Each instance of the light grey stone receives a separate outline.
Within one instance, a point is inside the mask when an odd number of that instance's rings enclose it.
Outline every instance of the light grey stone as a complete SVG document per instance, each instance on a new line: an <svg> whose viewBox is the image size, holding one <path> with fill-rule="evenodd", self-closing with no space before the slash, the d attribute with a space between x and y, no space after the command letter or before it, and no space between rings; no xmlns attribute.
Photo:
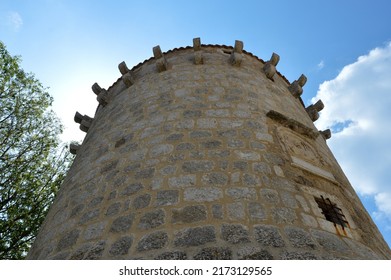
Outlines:
<svg viewBox="0 0 391 280"><path fill-rule="evenodd" d="M212 187L202 187L198 188L186 188L184 191L184 200L187 201L205 202L209 202L221 199L223 196L222 190L220 188Z"/></svg>
<svg viewBox="0 0 391 280"><path fill-rule="evenodd" d="M168 179L168 183L169 187L174 188L185 188L194 186L196 182L196 176L194 175L185 175L177 177L172 177Z"/></svg>

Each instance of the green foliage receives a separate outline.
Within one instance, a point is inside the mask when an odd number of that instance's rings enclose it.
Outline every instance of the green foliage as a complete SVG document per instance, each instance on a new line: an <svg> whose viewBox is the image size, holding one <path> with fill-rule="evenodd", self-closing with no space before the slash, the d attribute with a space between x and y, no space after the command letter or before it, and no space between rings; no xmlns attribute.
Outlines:
<svg viewBox="0 0 391 280"><path fill-rule="evenodd" d="M50 109L53 100L39 81L32 74L24 72L20 67L20 58L11 56L2 42L0 40L0 259L23 259L32 242L63 179L71 161L71 157L65 147L61 148L58 136L62 131L61 123Z"/></svg>

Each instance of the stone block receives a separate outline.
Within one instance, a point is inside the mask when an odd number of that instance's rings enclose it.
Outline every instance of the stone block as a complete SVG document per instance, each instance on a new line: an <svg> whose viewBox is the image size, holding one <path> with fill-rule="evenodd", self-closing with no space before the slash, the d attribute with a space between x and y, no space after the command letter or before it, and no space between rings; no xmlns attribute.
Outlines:
<svg viewBox="0 0 391 280"><path fill-rule="evenodd" d="M224 214L223 213L223 206L218 204L214 204L213 206L212 204L212 214L213 218L218 219L223 219Z"/></svg>
<svg viewBox="0 0 391 280"><path fill-rule="evenodd" d="M133 238L130 236L123 236L115 241L111 246L110 251L109 249L109 254L113 256L125 255L129 253L128 252L132 244Z"/></svg>
<svg viewBox="0 0 391 280"><path fill-rule="evenodd" d="M233 164L233 169L236 170L244 171L248 169L248 162L246 161L234 161Z"/></svg>
<svg viewBox="0 0 391 280"><path fill-rule="evenodd" d="M176 170L176 166L174 165L168 165L166 166L160 170L160 173L164 176L166 176L174 174Z"/></svg>
<svg viewBox="0 0 391 280"><path fill-rule="evenodd" d="M196 182L196 176L194 175L185 175L177 177L172 177L168 179L168 183L169 187L174 188L185 188L194 186Z"/></svg>
<svg viewBox="0 0 391 280"><path fill-rule="evenodd" d="M182 168L184 172L189 173L206 172L210 171L214 168L214 164L213 161L203 160L196 160L192 161L187 161L183 163Z"/></svg>
<svg viewBox="0 0 391 280"><path fill-rule="evenodd" d="M320 259L314 253L306 252L283 252L281 255L280 259L283 260L315 260Z"/></svg>
<svg viewBox="0 0 391 280"><path fill-rule="evenodd" d="M187 228L179 231L175 233L174 242L174 246L179 247L183 247L198 246L206 244L211 242L215 242L216 240L216 235L215 228L212 226L202 226L204 227Z"/></svg>
<svg viewBox="0 0 391 280"><path fill-rule="evenodd" d="M242 177L242 185L244 185L250 187L259 187L261 186L261 182L258 176L251 174L245 173Z"/></svg>
<svg viewBox="0 0 391 280"><path fill-rule="evenodd" d="M183 140L181 139L185 136L184 135L183 133L174 133L172 134L171 134L167 137L166 138L167 141L176 141Z"/></svg>
<svg viewBox="0 0 391 280"><path fill-rule="evenodd" d="M57 245L57 251L61 251L69 248L76 244L77 241L80 235L80 231L81 232L79 229L75 229L68 232L62 236Z"/></svg>
<svg viewBox="0 0 391 280"><path fill-rule="evenodd" d="M96 209L89 211L83 214L79 221L79 224L86 224L86 223L91 221L97 219L100 213L100 211L99 209Z"/></svg>
<svg viewBox="0 0 391 280"><path fill-rule="evenodd" d="M117 202L112 204L107 208L106 215L107 216L111 216L115 215L119 213L121 207L121 203L119 202Z"/></svg>
<svg viewBox="0 0 391 280"><path fill-rule="evenodd" d="M155 228L160 226L164 224L165 222L165 213L162 209L158 209L153 211L145 213L140 219L140 221L137 228L145 230Z"/></svg>
<svg viewBox="0 0 391 280"><path fill-rule="evenodd" d="M221 147L222 143L221 141L217 140L211 140L203 142L200 144L202 148L207 149L215 149Z"/></svg>
<svg viewBox="0 0 391 280"><path fill-rule="evenodd" d="M227 195L236 200L244 200L242 199L248 200L252 200L256 199L256 192L254 188L242 187L232 187L234 188L229 188L225 191Z"/></svg>
<svg viewBox="0 0 391 280"><path fill-rule="evenodd" d="M154 258L156 260L185 260L187 259L187 255L185 252L177 251L174 251L170 252L166 252L159 255Z"/></svg>
<svg viewBox="0 0 391 280"><path fill-rule="evenodd" d="M183 208L179 209L173 209L172 216L172 223L192 223L204 220L206 220L207 216L206 206L202 205L193 205L191 206L187 206Z"/></svg>
<svg viewBox="0 0 391 280"><path fill-rule="evenodd" d="M149 194L144 194L135 198L133 202L133 207L136 209L141 209L147 207L150 203L151 199L151 195Z"/></svg>
<svg viewBox="0 0 391 280"><path fill-rule="evenodd" d="M272 189L261 189L260 192L261 198L266 202L272 204L278 204L280 201L280 199L277 191Z"/></svg>
<svg viewBox="0 0 391 280"><path fill-rule="evenodd" d="M99 241L89 247L89 249L85 254L83 259L92 260L101 259L102 256L105 248L106 246L106 241Z"/></svg>
<svg viewBox="0 0 391 280"><path fill-rule="evenodd" d="M232 244L239 244L246 243L250 242L249 238L249 234L248 230L245 226L236 224L223 224L221 228L221 233L223 240L224 240Z"/></svg>
<svg viewBox="0 0 391 280"><path fill-rule="evenodd" d="M193 256L194 260L231 260L232 258L232 253L231 249L227 248L217 247L207 247L209 248L204 248L199 252Z"/></svg>
<svg viewBox="0 0 391 280"><path fill-rule="evenodd" d="M304 230L300 228L294 227L286 227L285 229L285 233L287 236L290 242L293 247L300 248L315 249L316 245L310 234Z"/></svg>
<svg viewBox="0 0 391 280"><path fill-rule="evenodd" d="M211 117L229 117L230 113L229 115L229 110L227 109L213 109L209 110L206 110L205 112L206 116Z"/></svg>
<svg viewBox="0 0 391 280"><path fill-rule="evenodd" d="M276 208L272 209L272 215L273 221L277 224L293 224L297 219L296 212L290 208L286 208L280 207L281 208Z"/></svg>
<svg viewBox="0 0 391 280"><path fill-rule="evenodd" d="M248 205L248 212L250 219L254 221L265 220L266 218L267 217L264 209L262 203L254 202L249 202Z"/></svg>
<svg viewBox="0 0 391 280"><path fill-rule="evenodd" d="M195 149L195 145L191 143L181 143L176 146L176 150L179 151L191 150Z"/></svg>
<svg viewBox="0 0 391 280"><path fill-rule="evenodd" d="M350 251L350 249L345 242L344 242L334 234L328 232L317 230L311 230L312 235L319 244L322 247L327 251L333 251L337 252L342 253L345 255Z"/></svg>
<svg viewBox="0 0 391 280"><path fill-rule="evenodd" d="M135 176L133 177L137 180L140 179L144 179L153 178L155 172L155 168L151 167L152 168L146 168L136 172Z"/></svg>
<svg viewBox="0 0 391 280"><path fill-rule="evenodd" d="M184 118L188 118L192 119L201 117L202 112L200 111L202 110L186 110L183 112L183 116Z"/></svg>
<svg viewBox="0 0 391 280"><path fill-rule="evenodd" d="M253 151L239 150L235 150L234 152L236 155L238 159L240 159L248 161L253 161L260 160L260 156L259 153Z"/></svg>
<svg viewBox="0 0 391 280"><path fill-rule="evenodd" d="M245 210L244 206L242 202L234 202L236 203L231 203L227 205L227 211L228 217L229 219L234 221L239 220L243 220L245 217Z"/></svg>
<svg viewBox="0 0 391 280"><path fill-rule="evenodd" d="M263 245L263 246L278 247L284 247L285 243L277 227L269 225L256 225L258 226L254 226L254 232L256 241Z"/></svg>
<svg viewBox="0 0 391 280"><path fill-rule="evenodd" d="M168 234L165 232L161 231L157 231L147 235L143 236L139 242L138 241L137 251L140 251L138 252L153 250L163 248L168 242Z"/></svg>
<svg viewBox="0 0 391 280"><path fill-rule="evenodd" d="M202 129L206 129L215 128L217 127L217 123L216 119L212 118L201 118L197 119L197 126Z"/></svg>
<svg viewBox="0 0 391 280"><path fill-rule="evenodd" d="M184 191L184 200L186 201L207 202L215 201L221 199L223 196L222 190L220 188L214 187L201 187L197 188L186 188Z"/></svg>
<svg viewBox="0 0 391 280"><path fill-rule="evenodd" d="M100 223L93 224L88 226L84 232L84 236L83 234L84 240L88 240L100 238L106 226L106 222L98 222Z"/></svg>
<svg viewBox="0 0 391 280"><path fill-rule="evenodd" d="M189 134L190 138L194 139L199 138L205 138L210 137L212 136L211 132L204 130L194 130L196 131L191 131Z"/></svg>
<svg viewBox="0 0 391 280"><path fill-rule="evenodd" d="M121 191L121 195L129 196L134 194L138 192L139 191L144 188L143 184L139 183L133 183L129 185L124 187L125 188Z"/></svg>
<svg viewBox="0 0 391 280"><path fill-rule="evenodd" d="M219 172L211 172L213 173L208 173L203 175L201 180L203 185L210 186L222 186L227 184L229 179L227 175L225 173Z"/></svg>
<svg viewBox="0 0 391 280"><path fill-rule="evenodd" d="M163 206L174 205L178 203L179 198L179 192L176 190L162 190L157 193L156 204L158 206Z"/></svg>
<svg viewBox="0 0 391 280"><path fill-rule="evenodd" d="M124 232L128 231L131 227L134 219L134 214L127 214L129 215L122 216L115 219L112 224L110 230L110 232L118 233L120 232Z"/></svg>

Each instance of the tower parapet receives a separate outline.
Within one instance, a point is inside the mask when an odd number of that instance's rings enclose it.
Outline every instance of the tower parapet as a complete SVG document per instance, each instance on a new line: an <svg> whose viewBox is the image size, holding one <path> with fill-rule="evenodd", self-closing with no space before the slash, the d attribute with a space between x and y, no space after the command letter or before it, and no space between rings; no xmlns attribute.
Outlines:
<svg viewBox="0 0 391 280"><path fill-rule="evenodd" d="M329 131L318 131L313 123L324 105L320 101L306 108L300 98L307 78L303 75L291 84L276 68L280 57L275 53L267 63L246 51L241 41L236 41L234 47L218 45L203 45L199 38L194 38L192 47L180 48L163 53L158 45L153 48L153 57L129 69L124 61L118 65L121 76L107 91L95 83L92 88L99 102L94 118L76 113L75 120L87 134L81 146L72 145L72 152L77 154L66 178L31 250L28 259L336 259L391 259L390 250L358 198L329 149L325 141L330 135Z"/></svg>

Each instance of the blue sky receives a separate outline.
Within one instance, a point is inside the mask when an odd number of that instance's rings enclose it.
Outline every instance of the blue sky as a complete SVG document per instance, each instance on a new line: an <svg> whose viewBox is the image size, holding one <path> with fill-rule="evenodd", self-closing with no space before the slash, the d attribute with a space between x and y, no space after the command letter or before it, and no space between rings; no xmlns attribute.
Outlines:
<svg viewBox="0 0 391 280"><path fill-rule="evenodd" d="M64 141L81 140L84 136L72 120L76 111L93 117L97 102L90 86L97 81L105 89L120 77L117 65L124 60L131 67L152 56L152 47L160 45L163 51L177 47L191 45L193 37L201 37L202 43L233 45L236 39L244 41L244 49L266 60L275 52L281 56L277 69L291 81L296 80L303 72L308 78L302 97L307 106L320 98L326 106L316 124L319 129L330 128L335 132L328 142L336 157L387 241L391 245L391 150L389 146L391 139L391 110L391 2L386 0L358 1L351 0L305 1L261 1L215 1L211 0L187 1L129 1L101 0L97 1L69 0L1 0L0 5L0 40L4 42L12 55L22 55L22 66L26 71L33 72L55 98L54 109L65 125Z"/></svg>

